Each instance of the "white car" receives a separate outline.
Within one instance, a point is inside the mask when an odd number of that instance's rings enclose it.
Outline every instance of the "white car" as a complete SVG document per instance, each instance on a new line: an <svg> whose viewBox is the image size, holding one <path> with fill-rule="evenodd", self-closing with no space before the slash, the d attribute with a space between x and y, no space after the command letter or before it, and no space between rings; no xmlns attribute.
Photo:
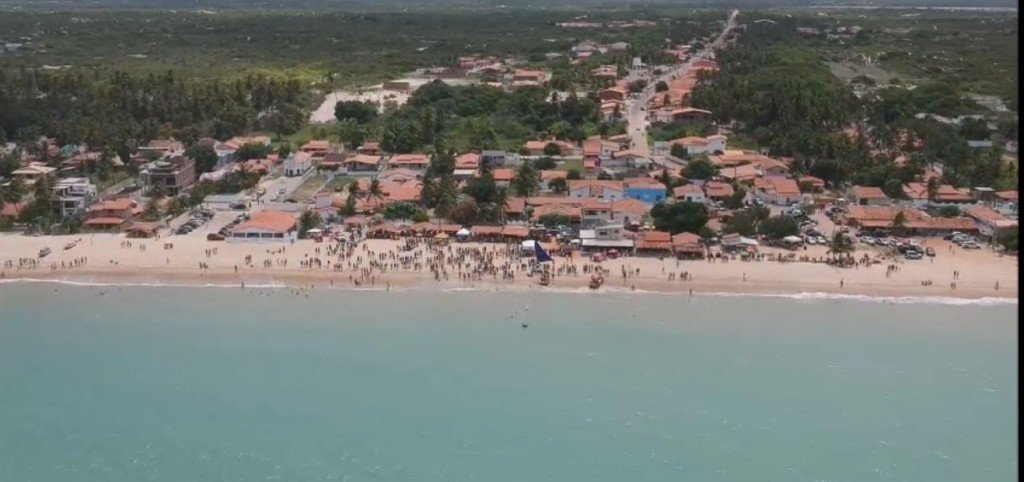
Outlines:
<svg viewBox="0 0 1024 482"><path fill-rule="evenodd" d="M813 245L814 244L818 244L817 237L813 236L807 236L805 240L806 243L809 244Z"/></svg>

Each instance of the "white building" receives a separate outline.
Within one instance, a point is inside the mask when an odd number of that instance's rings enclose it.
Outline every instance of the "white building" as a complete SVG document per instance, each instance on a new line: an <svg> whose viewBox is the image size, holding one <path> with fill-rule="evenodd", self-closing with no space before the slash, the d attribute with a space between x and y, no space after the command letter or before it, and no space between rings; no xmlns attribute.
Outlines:
<svg viewBox="0 0 1024 482"><path fill-rule="evenodd" d="M58 181L56 185L52 187L51 209L61 217L70 217L85 213L89 205L97 196L97 188L86 178L66 178Z"/></svg>
<svg viewBox="0 0 1024 482"><path fill-rule="evenodd" d="M600 225L592 229L582 229L579 233L582 249L587 250L624 249L630 249L634 247L634 241L623 236L625 229L621 224L610 224L606 225Z"/></svg>
<svg viewBox="0 0 1024 482"><path fill-rule="evenodd" d="M702 154L712 155L718 153L724 153L727 149L727 137L723 135L713 135L706 137L685 137L671 141L671 145L682 145L686 150L688 155L691 156Z"/></svg>
<svg viewBox="0 0 1024 482"><path fill-rule="evenodd" d="M684 202L707 203L707 198L700 184L691 183L686 185L678 186L673 189L673 197L678 201Z"/></svg>
<svg viewBox="0 0 1024 482"><path fill-rule="evenodd" d="M605 180L588 180L573 180L569 181L567 186L570 197L579 199L594 198L604 200L617 200L625 198L625 187L623 181Z"/></svg>
<svg viewBox="0 0 1024 482"><path fill-rule="evenodd" d="M312 157L310 154L302 152L293 152L285 160L283 164L283 171L285 176L292 177L302 176L312 168Z"/></svg>

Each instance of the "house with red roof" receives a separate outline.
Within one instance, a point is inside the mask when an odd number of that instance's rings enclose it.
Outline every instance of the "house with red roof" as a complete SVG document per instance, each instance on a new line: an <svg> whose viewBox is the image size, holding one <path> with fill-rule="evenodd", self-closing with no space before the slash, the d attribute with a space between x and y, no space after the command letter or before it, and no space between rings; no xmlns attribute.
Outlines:
<svg viewBox="0 0 1024 482"><path fill-rule="evenodd" d="M754 184L754 197L764 202L770 204L784 206L800 202L803 198L796 180L788 178L774 177L768 177L764 178L756 178Z"/></svg>

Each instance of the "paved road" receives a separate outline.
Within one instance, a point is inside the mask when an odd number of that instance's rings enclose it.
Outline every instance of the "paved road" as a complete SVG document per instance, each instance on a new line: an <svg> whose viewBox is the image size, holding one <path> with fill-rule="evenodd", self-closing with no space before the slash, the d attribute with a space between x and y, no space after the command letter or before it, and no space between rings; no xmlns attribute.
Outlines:
<svg viewBox="0 0 1024 482"><path fill-rule="evenodd" d="M708 57L712 51L724 45L725 38L736 26L735 18L739 15L739 10L733 10L727 20L725 27L718 37L702 51L694 55L685 63L659 77L652 79L646 89L635 98L628 101L627 115L628 129L631 139L631 149L636 155L650 158L650 147L647 140L647 114L645 110L650 98L654 93L655 86L658 82L663 80L667 82L684 74L690 70L696 60Z"/></svg>

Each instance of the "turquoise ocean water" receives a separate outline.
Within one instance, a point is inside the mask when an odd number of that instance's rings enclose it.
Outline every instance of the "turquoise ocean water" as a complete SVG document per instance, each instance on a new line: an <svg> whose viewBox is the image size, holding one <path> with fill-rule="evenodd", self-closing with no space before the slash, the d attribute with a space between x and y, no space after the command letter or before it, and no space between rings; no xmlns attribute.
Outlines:
<svg viewBox="0 0 1024 482"><path fill-rule="evenodd" d="M318 291L308 295L222 288L106 288L10 283L0 286L0 481L32 482L211 481L482 481L495 482L712 481L1012 481L1017 477L1017 305L959 306L944 304L896 304L849 300L606 294L455 293Z"/></svg>

